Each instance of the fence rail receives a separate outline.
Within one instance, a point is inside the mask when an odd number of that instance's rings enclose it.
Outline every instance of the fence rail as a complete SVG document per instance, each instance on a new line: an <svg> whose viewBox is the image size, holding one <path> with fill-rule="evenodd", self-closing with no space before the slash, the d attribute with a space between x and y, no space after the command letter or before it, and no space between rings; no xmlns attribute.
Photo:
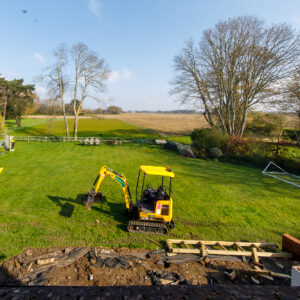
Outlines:
<svg viewBox="0 0 300 300"><path fill-rule="evenodd" d="M16 141L37 142L78 142L83 143L87 140L97 140L101 142L99 143L115 143L120 142L129 143L150 144L155 142L151 139L145 138L122 137L80 137L74 138L76 137L54 136L15 136L14 139Z"/></svg>

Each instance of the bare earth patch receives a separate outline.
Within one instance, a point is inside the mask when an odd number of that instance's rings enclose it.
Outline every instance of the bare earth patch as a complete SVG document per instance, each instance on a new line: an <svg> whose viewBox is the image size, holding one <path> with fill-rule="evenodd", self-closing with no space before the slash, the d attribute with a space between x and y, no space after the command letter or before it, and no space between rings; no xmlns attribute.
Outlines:
<svg viewBox="0 0 300 300"><path fill-rule="evenodd" d="M223 284L227 285L238 284L263 285L289 285L289 279L280 277L260 276L248 274L248 270L253 271L253 264L251 259L242 259L237 257L215 256L207 256L203 258L197 255L183 254L169 257L164 250L150 251L143 249L134 249L120 248L112 249L83 247L79 248L61 248L53 247L41 249L30 248L4 262L0 266L0 285L17 286L21 285L26 286L98 286L179 285ZM281 273L289 273L292 261L281 261L283 269L279 269ZM277 266L270 262L262 260L263 264L269 269Z"/></svg>

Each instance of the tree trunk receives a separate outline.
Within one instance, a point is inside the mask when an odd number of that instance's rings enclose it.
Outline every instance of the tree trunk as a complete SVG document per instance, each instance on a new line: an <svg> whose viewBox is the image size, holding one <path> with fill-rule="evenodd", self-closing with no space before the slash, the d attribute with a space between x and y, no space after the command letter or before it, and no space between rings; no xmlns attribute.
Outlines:
<svg viewBox="0 0 300 300"><path fill-rule="evenodd" d="M59 84L60 98L62 106L62 108L64 119L65 124L66 136L69 137L69 131L67 119L65 110L64 93L64 84L61 72L61 66L59 66L56 70L59 80Z"/></svg>
<svg viewBox="0 0 300 300"><path fill-rule="evenodd" d="M85 81L85 85L82 92L82 97L80 102L77 108L76 107L76 100L74 100L74 116L75 114L74 121L74 131L73 135L76 141L77 139L77 134L78 124L79 116L82 104L86 96L86 91L88 86L87 81ZM77 93L77 87L76 85L75 94L76 95Z"/></svg>
<svg viewBox="0 0 300 300"><path fill-rule="evenodd" d="M83 97L77 109L74 103L74 130L74 131L73 135L75 139L76 140L77 140L78 124L79 116L82 103L83 103L84 97Z"/></svg>
<svg viewBox="0 0 300 300"><path fill-rule="evenodd" d="M243 136L246 125L248 110L248 108L244 108L243 115L241 122L241 126L239 130L236 135Z"/></svg>
<svg viewBox="0 0 300 300"><path fill-rule="evenodd" d="M63 102L62 107L64 119L65 124L66 136L69 137L69 131L67 119L65 110L65 106Z"/></svg>
<svg viewBox="0 0 300 300"><path fill-rule="evenodd" d="M78 122L78 118L77 113L75 110L74 125L74 131L73 136L75 139L76 142L77 140L77 134Z"/></svg>
<svg viewBox="0 0 300 300"><path fill-rule="evenodd" d="M21 121L21 117L17 116L16 117L16 121L17 125L19 128L23 128Z"/></svg>

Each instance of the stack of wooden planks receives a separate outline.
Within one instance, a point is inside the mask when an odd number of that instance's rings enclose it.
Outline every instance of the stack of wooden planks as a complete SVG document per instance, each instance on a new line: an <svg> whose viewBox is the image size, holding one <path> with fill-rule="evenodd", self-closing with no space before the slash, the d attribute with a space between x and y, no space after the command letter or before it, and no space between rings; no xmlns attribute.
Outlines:
<svg viewBox="0 0 300 300"><path fill-rule="evenodd" d="M276 244L267 243L247 242L207 241L203 240L189 240L167 239L167 245L171 253L178 253L199 254L203 257L210 255L243 256L248 257L252 257L254 262L259 265L259 257L270 258L291 258L293 254L281 252Z"/></svg>

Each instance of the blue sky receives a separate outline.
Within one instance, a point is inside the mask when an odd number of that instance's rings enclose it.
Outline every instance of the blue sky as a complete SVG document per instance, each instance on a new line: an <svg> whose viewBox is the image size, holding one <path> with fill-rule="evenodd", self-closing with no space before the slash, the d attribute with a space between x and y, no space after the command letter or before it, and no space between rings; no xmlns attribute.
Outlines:
<svg viewBox="0 0 300 300"><path fill-rule="evenodd" d="M113 104L121 106L124 110L168 110L182 108L176 101L176 97L168 95L173 74L172 68L174 56L179 52L187 39L192 38L199 40L203 30L211 27L220 20L247 14L256 15L265 19L267 23L287 22L299 30L300 26L300 0L238 0L212 0L208 1L196 0L56 0L0 0L0 73L10 80L15 77L24 78L29 84L48 65L52 62L52 50L61 43L65 43L69 46L77 42L83 42L105 59L112 71L107 92L102 97L108 100L107 105ZM93 100L88 100L84 107L96 108L100 105ZM37 83L37 91L42 97L46 94L44 87ZM26 9L27 13L21 11Z"/></svg>

